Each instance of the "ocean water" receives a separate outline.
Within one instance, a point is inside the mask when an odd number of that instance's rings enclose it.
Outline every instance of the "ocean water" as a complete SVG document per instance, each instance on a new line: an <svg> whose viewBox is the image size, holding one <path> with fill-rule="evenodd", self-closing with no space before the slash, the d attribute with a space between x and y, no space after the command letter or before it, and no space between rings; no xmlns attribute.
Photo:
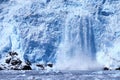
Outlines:
<svg viewBox="0 0 120 80"><path fill-rule="evenodd" d="M99 71L95 70L97 71L79 71L81 70L74 71L76 70L68 71L45 71L37 70L39 71L34 70L30 71L13 71L9 70L11 71L0 71L0 80L120 80L120 71L103 71L97 70Z"/></svg>

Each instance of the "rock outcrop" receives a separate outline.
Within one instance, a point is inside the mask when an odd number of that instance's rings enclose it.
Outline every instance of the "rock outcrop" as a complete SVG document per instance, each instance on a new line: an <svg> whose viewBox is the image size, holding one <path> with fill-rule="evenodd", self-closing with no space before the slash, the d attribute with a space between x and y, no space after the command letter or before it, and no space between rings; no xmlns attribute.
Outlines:
<svg viewBox="0 0 120 80"><path fill-rule="evenodd" d="M120 70L120 67L119 67L114 70Z"/></svg>
<svg viewBox="0 0 120 80"><path fill-rule="evenodd" d="M103 70L110 70L108 67L104 67Z"/></svg>
<svg viewBox="0 0 120 80"><path fill-rule="evenodd" d="M9 52L5 58L3 59L4 63L2 64L0 64L0 70L32 70L31 64L32 65L30 61L28 60L22 61L19 57L18 53L16 52ZM45 70L49 68L52 68L54 66L52 65L54 64L50 63L43 64L45 63L41 64L37 64L34 66L41 70Z"/></svg>
<svg viewBox="0 0 120 80"><path fill-rule="evenodd" d="M6 62L0 65L0 70L32 70L31 65L30 67L30 62L26 61L25 64L21 64L24 62L18 57L18 53L16 52L9 52L7 56L6 56L4 60Z"/></svg>
<svg viewBox="0 0 120 80"><path fill-rule="evenodd" d="M52 62L51 64L47 63L48 64L37 64L35 65L41 69L41 70L45 70L47 67L52 68L53 66Z"/></svg>

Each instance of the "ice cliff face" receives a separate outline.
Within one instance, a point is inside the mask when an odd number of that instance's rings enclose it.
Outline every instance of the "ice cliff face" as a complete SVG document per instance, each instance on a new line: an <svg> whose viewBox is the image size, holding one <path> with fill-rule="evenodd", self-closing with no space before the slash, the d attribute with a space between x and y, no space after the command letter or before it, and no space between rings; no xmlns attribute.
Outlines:
<svg viewBox="0 0 120 80"><path fill-rule="evenodd" d="M0 34L1 38L0 43L0 57L3 58L5 54L9 52L10 51L15 51L19 53L21 58L24 60L29 60L33 63L44 62L44 63L48 63L49 62L54 63L60 67L61 67L63 63L66 68L77 64L78 68L82 65L87 66L88 62L91 66L92 62L92 61L96 61L103 65L112 67L119 66L120 48L119 49L120 41L120 27L119 29L120 23L120 1L118 0L2 0L4 1L0 1Z"/></svg>

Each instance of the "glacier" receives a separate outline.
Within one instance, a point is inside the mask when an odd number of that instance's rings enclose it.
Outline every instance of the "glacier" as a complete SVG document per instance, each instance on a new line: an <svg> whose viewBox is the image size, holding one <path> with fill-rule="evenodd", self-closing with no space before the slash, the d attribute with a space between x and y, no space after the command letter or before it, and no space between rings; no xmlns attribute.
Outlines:
<svg viewBox="0 0 120 80"><path fill-rule="evenodd" d="M55 69L87 69L96 68L100 66L106 66L111 68L115 68L120 66L120 46L119 48L120 42L120 27L119 29L120 23L120 1L118 0L3 0L1 1L0 2L0 34L1 38L0 43L0 54L1 62L3 62L3 60L2 60L6 54L10 51L14 51L19 53L19 57L24 61L24 60L28 60L32 63L52 63L55 65Z"/></svg>

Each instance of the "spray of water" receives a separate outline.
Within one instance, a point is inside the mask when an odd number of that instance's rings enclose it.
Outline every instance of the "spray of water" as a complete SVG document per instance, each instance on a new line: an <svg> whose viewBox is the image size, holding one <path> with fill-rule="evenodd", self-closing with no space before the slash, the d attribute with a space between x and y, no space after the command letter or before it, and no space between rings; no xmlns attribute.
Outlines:
<svg viewBox="0 0 120 80"><path fill-rule="evenodd" d="M94 34L92 28L92 22L91 24L92 19L88 16L80 17L81 16L77 16L75 17L71 19L70 20L70 17L68 21L66 21L66 25L67 26L63 27L63 37L58 49L57 53L57 57L56 68L61 69L67 69L74 70L72 69L79 70L77 69L81 70L94 69L98 67L98 64L97 64L95 56L96 50L94 39Z"/></svg>

